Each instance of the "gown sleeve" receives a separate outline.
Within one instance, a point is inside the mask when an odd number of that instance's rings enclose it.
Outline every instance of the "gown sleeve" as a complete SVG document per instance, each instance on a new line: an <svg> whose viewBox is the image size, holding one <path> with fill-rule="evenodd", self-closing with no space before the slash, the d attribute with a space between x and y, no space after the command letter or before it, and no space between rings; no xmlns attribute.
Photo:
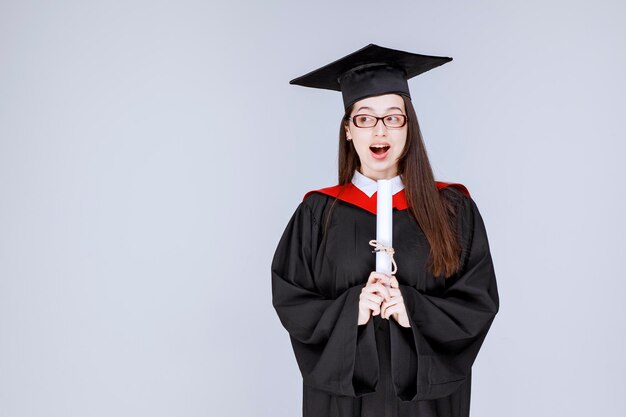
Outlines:
<svg viewBox="0 0 626 417"><path fill-rule="evenodd" d="M425 294L422 290L403 284L399 285L411 327L405 329L390 319L393 382L399 398L404 401L436 399L450 395L469 377L473 363L499 308L499 300L495 274L484 224L475 202L468 196L463 196L457 217L457 225L461 239L461 271L445 280L445 288L439 296Z"/></svg>
<svg viewBox="0 0 626 417"><path fill-rule="evenodd" d="M305 201L297 208L281 238L272 261L272 302L282 324L288 332L297 362L305 384L334 394L355 397L374 392L379 377L378 358L372 319L365 325L357 326L359 295L365 284L351 287L331 299L321 294L317 287L320 280L329 280L333 278L315 276L314 269L317 252L322 236L321 227Z"/></svg>

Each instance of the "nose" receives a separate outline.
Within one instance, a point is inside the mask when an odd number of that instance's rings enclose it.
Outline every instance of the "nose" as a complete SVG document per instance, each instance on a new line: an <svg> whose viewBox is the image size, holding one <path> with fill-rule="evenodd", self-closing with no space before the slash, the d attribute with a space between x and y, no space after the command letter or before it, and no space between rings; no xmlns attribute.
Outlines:
<svg viewBox="0 0 626 417"><path fill-rule="evenodd" d="M374 131L374 134L377 136L384 136L387 132L387 128L383 122L382 118L381 120L380 118L378 121L377 119L377 124L373 127Z"/></svg>

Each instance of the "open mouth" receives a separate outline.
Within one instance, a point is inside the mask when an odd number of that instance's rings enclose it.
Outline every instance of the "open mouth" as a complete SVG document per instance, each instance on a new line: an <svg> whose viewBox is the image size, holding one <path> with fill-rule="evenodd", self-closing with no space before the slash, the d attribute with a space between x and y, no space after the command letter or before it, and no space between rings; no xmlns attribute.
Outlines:
<svg viewBox="0 0 626 417"><path fill-rule="evenodd" d="M387 153L390 148L390 145L386 144L374 144L369 147L374 157L378 159L381 159L385 157Z"/></svg>

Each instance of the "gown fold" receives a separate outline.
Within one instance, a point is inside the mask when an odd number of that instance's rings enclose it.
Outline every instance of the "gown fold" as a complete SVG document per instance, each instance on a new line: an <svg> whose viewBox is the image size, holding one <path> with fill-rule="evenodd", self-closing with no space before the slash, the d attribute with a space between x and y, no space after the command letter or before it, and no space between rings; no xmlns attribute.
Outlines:
<svg viewBox="0 0 626 417"><path fill-rule="evenodd" d="M355 397L374 391L378 376L376 347L372 325L364 329L356 325L358 317L358 302L363 284L356 284L332 299L320 294L311 262L316 253L316 244L320 238L315 229L319 227L315 218L303 202L288 224L273 261L272 280L273 304L283 325L289 333L293 349L305 384L336 394Z"/></svg>
<svg viewBox="0 0 626 417"><path fill-rule="evenodd" d="M461 243L461 270L447 279L432 276L425 266L429 248L428 241L408 211L393 209L395 259L398 266L397 277L411 326L405 329L392 318L385 320L373 315L365 325L357 326L359 295L376 263L368 240L375 238L376 216L354 205L317 193L308 194L292 216L281 238L272 261L272 302L282 324L288 332L298 366L303 378L303 416L308 417L410 417L469 417L471 369L499 307L496 279L484 224L476 205L471 197L449 187L440 191L456 205L457 235Z"/></svg>

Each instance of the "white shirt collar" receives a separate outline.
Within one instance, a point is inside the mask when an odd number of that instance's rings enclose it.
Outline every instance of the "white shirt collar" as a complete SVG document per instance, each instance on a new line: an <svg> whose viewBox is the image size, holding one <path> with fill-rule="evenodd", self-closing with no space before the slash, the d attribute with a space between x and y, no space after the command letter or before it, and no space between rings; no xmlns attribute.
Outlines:
<svg viewBox="0 0 626 417"><path fill-rule="evenodd" d="M356 169L351 181L354 185L371 198L374 193L376 193L378 186L377 181L370 178L362 174ZM391 178L392 184L392 194L394 195L398 192L404 189L404 185L399 175Z"/></svg>

